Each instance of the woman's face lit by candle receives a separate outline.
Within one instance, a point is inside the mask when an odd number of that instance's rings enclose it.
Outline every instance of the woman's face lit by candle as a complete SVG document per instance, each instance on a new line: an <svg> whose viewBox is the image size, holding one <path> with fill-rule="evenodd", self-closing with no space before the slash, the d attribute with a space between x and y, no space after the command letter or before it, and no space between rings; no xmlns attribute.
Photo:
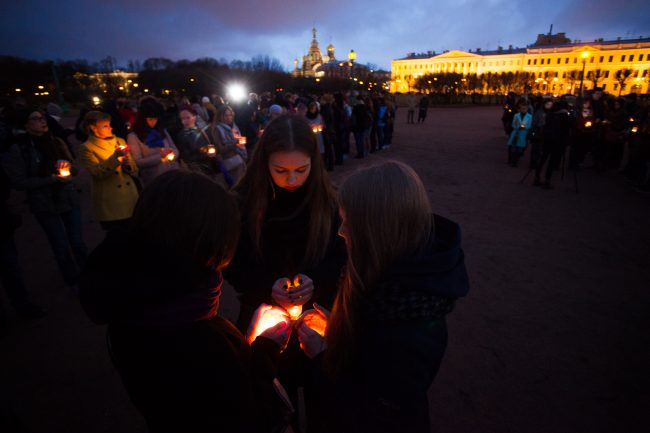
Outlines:
<svg viewBox="0 0 650 433"><path fill-rule="evenodd" d="M146 120L146 122L149 128L154 128L158 122L158 118L154 117L147 117Z"/></svg>
<svg viewBox="0 0 650 433"><path fill-rule="evenodd" d="M281 151L272 153L269 158L269 169L273 182L279 187L290 191L294 191L299 188L305 183L309 176L311 168L311 158L305 153L299 150Z"/></svg>
<svg viewBox="0 0 650 433"><path fill-rule="evenodd" d="M229 110L225 110L223 114L223 122L229 125L233 124L234 120L234 115L233 111Z"/></svg>
<svg viewBox="0 0 650 433"><path fill-rule="evenodd" d="M190 112L186 110L182 110L179 114L179 116L184 128L189 129L194 128L196 124L196 116L194 115Z"/></svg>
<svg viewBox="0 0 650 433"><path fill-rule="evenodd" d="M94 136L101 138L107 138L112 137L113 133L112 132L112 128L109 120L98 120L94 125L90 125L90 128Z"/></svg>

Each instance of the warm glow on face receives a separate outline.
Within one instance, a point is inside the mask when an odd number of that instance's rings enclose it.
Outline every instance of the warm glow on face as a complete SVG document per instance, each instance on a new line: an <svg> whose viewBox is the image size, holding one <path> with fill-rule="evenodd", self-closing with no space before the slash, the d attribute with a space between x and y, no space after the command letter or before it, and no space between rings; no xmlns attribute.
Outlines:
<svg viewBox="0 0 650 433"><path fill-rule="evenodd" d="M272 153L269 158L269 170L273 181L277 186L293 192L305 183L309 176L311 168L311 158L305 153L298 150L292 151L281 151Z"/></svg>

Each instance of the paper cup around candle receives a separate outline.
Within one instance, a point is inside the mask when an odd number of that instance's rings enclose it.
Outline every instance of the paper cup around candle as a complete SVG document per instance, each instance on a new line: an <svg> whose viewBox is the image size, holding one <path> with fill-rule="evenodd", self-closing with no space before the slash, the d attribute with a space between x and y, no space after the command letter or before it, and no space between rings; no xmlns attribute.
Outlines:
<svg viewBox="0 0 650 433"><path fill-rule="evenodd" d="M71 175L71 173L69 169L67 168L60 168L59 171L59 176L63 177L67 177Z"/></svg>

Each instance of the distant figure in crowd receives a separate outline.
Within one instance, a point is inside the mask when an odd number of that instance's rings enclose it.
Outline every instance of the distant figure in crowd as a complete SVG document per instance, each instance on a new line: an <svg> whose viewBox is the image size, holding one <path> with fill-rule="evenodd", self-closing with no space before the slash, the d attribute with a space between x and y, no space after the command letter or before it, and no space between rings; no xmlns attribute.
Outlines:
<svg viewBox="0 0 650 433"><path fill-rule="evenodd" d="M569 115L568 108L566 101L561 100L554 103L549 115L547 115L543 146L543 152L535 171L534 186L541 186L545 189L552 189L551 180L552 173L558 169L567 145L572 124L572 120ZM544 182L541 179L542 170L546 166Z"/></svg>
<svg viewBox="0 0 650 433"><path fill-rule="evenodd" d="M315 431L330 432L430 432L430 422L427 392L439 369L447 344L446 315L453 309L455 300L466 295L469 289L459 225L432 212L426 190L413 170L404 164L392 161L353 173L340 188L340 214L342 221L339 231L347 246L348 261L331 316L321 308L305 312L297 326L301 346L321 376L313 375L319 384L323 403Z"/></svg>
<svg viewBox="0 0 650 433"><path fill-rule="evenodd" d="M134 405L143 414L150 432L207 432L260 433L280 431L283 423L281 407L273 386L279 352L286 344L292 329L287 318L254 339L251 347L245 337L229 322L218 315L223 280L221 272L234 255L239 231L239 214L236 201L217 184L201 173L176 170L161 175L150 183L141 196L128 233L110 235L92 254L82 276L80 298L88 317L98 324L107 324L110 356Z"/></svg>
<svg viewBox="0 0 650 433"><path fill-rule="evenodd" d="M76 293L78 274L85 262L87 251L83 238L83 233L79 193L72 180L77 174L77 168L72 166L73 157L65 143L50 133L44 112L32 107L28 107L16 112L16 126L26 132L16 136L14 144L3 161L4 169L9 176L13 187L18 190L25 191L30 210L46 234L64 281Z"/></svg>
<svg viewBox="0 0 650 433"><path fill-rule="evenodd" d="M528 133L532 127L533 116L528 111L528 104L526 100L522 99L518 101L517 106L518 111L513 118L512 123L512 131L507 143L508 147L508 164L512 167L516 167L521 156L524 152L527 146L527 139Z"/></svg>
<svg viewBox="0 0 650 433"><path fill-rule="evenodd" d="M423 95L419 102L418 123L424 123L424 122L426 118L429 105L429 98L427 95Z"/></svg>
<svg viewBox="0 0 650 433"><path fill-rule="evenodd" d="M418 104L417 96L410 92L407 98L407 124L415 124L414 120L415 110Z"/></svg>
<svg viewBox="0 0 650 433"><path fill-rule="evenodd" d="M137 167L133 156L124 140L113 135L110 115L99 111L91 111L85 114L81 127L89 139L80 146L79 163L92 175L92 184L91 195L95 215L102 228L107 231L124 229L132 216L138 196L137 181Z"/></svg>
<svg viewBox="0 0 650 433"><path fill-rule="evenodd" d="M246 171L246 162L247 154L245 144L243 144L241 132L234 121L234 111L229 105L224 105L219 108L215 117L212 123L205 131L206 131L211 143L217 146L217 154L220 156L222 165L232 179L233 185L236 185L243 176Z"/></svg>
<svg viewBox="0 0 650 433"><path fill-rule="evenodd" d="M134 158L139 171L139 176L145 186L159 175L167 171L178 168L178 160L179 152L169 134L160 121L163 114L163 109L157 102L149 101L141 105L131 132L126 136L130 151Z"/></svg>

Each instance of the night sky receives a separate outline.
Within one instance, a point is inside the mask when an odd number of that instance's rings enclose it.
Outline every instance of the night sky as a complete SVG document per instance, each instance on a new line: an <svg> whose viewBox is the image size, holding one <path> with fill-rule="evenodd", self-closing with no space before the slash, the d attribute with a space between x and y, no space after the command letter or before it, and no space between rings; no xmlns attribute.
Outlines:
<svg viewBox="0 0 650 433"><path fill-rule="evenodd" d="M534 42L537 34L548 32L551 23L555 32L564 32L573 40L591 41L601 37L606 39L650 37L650 2L643 0L604 1L599 0L560 1L494 0L411 0L407 2L388 0L366 1L335 0L323 1L293 0L274 1L168 0L75 0L59 2L41 0L3 2L0 18L0 55L11 55L35 59L85 59L96 61L108 55L116 57L122 66L129 60L156 57L191 60L202 57L248 60L259 53L279 59L285 68L292 69L294 58L305 55L311 40L311 28L316 25L322 53L330 42L335 45L337 58L345 58L350 48L358 52L357 61L389 69L391 59L403 57L409 52L437 51L457 49L496 49L498 45L523 47Z"/></svg>

